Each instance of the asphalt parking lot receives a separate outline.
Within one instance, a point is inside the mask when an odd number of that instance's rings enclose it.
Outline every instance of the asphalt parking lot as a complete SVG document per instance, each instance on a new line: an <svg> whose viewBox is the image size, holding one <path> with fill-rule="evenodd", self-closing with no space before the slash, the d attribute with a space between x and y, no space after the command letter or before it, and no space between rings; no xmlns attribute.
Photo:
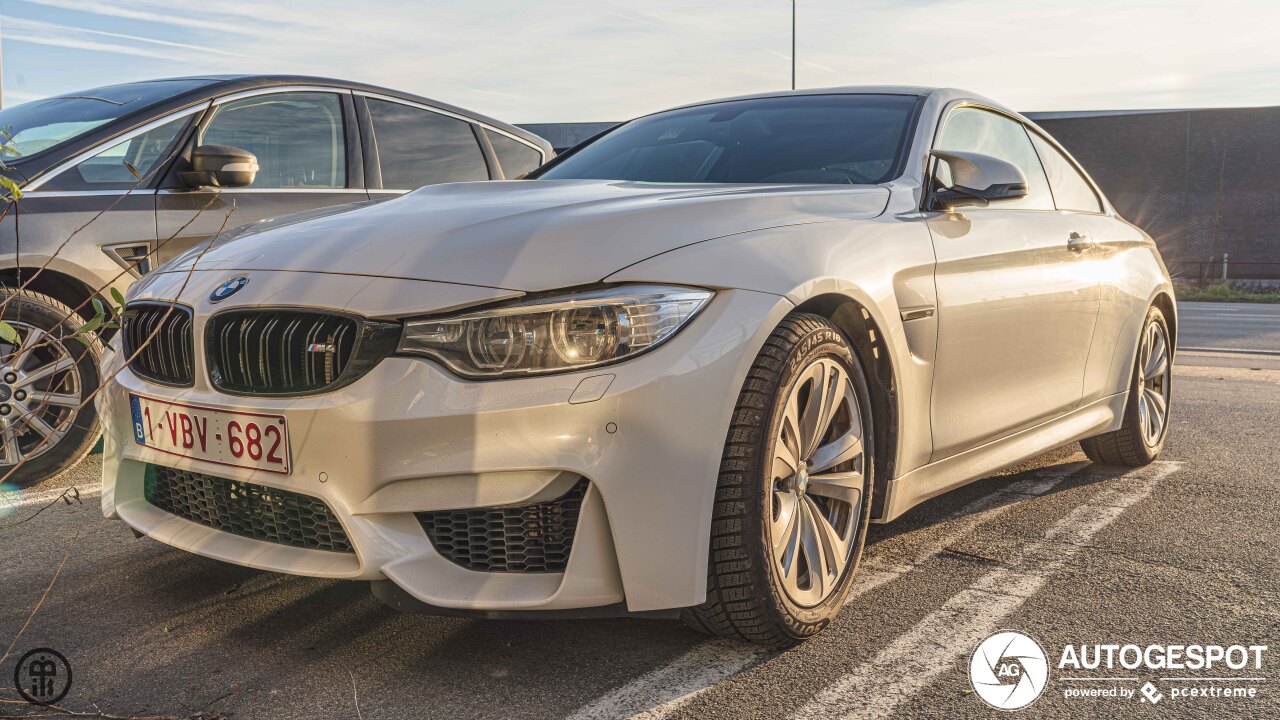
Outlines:
<svg viewBox="0 0 1280 720"><path fill-rule="evenodd" d="M1182 310L1181 354L1175 369L1175 413L1166 452L1155 465L1132 471L1090 465L1073 445L931 501L890 525L873 526L855 593L836 623L815 640L782 653L706 639L673 622L650 620L498 622L398 614L373 599L364 585L270 574L205 560L132 535L124 525L102 519L95 490L100 462L93 456L71 476L32 490L1 519L0 651L18 636L0 670L0 717L59 716L21 703L8 683L17 654L41 645L62 651L75 669L74 687L61 705L86 717L235 718L670 718L987 717L1000 715L969 692L968 662L977 642L998 629L1015 629L1036 637L1054 660L1064 645L1087 643L1280 645L1280 507L1273 496L1280 469L1280 306L1188 304ZM1106 683L1068 680L1057 672L1025 717L1280 717L1280 664L1268 656L1260 670L1217 672L1187 681L1139 671ZM1083 685L1137 689L1149 680L1161 691L1162 699L1065 698L1066 691ZM1177 698L1171 690L1185 685L1255 687L1254 698ZM47 503L72 484L80 489L83 504Z"/></svg>

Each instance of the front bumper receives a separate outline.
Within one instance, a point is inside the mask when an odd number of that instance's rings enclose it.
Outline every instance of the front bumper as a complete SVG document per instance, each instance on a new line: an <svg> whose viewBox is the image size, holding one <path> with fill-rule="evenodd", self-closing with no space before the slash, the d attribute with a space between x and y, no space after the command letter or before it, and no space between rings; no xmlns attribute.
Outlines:
<svg viewBox="0 0 1280 720"><path fill-rule="evenodd" d="M239 398L220 393L208 385L200 343L207 310L196 303L196 386L176 389L153 385L124 369L105 387L99 406L106 423L103 511L153 538L194 553L255 568L320 577L391 581L420 602L436 607L480 611L564 610L623 604L632 612L686 607L704 600L711 514L720 458L731 414L747 370L770 331L791 306L776 295L733 290L721 292L682 332L654 351L618 365L564 375L483 382L462 381L429 361L396 357L386 359L353 384L330 393L296 398ZM143 484L147 463L288 490L322 499L339 519L355 551L349 554L291 547L218 531L160 510L144 499ZM414 512L524 504L552 499L580 477L589 480L568 565L563 573L480 572L459 566L436 551ZM129 393L201 405L284 415L290 431L292 468L287 476L174 457L134 443ZM249 286L278 306L289 291L289 273L257 273ZM610 375L604 395L592 401L569 400L585 380ZM110 378L123 359L113 352L103 375ZM419 298L436 283L377 281L412 284ZM147 294L163 298L164 283L154 283Z"/></svg>

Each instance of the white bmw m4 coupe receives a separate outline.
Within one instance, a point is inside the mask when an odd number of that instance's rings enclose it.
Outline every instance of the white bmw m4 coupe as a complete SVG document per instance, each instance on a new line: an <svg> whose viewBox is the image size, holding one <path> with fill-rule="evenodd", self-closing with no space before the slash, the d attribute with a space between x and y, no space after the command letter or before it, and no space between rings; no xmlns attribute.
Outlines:
<svg viewBox="0 0 1280 720"><path fill-rule="evenodd" d="M375 594L397 608L486 617L676 616L709 633L781 647L816 634L833 620L853 585L869 522L889 522L922 501L1053 448L1078 441L1095 462L1140 466L1158 456L1167 435L1176 320L1170 279L1151 237L1119 217L1082 168L1044 130L997 103L960 90L880 87L787 92L702 103L634 119L556 159L521 181L445 184L318 218L269 223L175 259L134 286L106 368L104 513L157 540L206 557L283 573L372 581Z"/></svg>

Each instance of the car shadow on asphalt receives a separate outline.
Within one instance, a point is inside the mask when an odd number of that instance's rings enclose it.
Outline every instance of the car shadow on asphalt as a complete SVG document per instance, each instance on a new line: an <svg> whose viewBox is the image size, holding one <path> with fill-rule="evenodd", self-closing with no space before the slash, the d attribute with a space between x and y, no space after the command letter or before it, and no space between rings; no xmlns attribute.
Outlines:
<svg viewBox="0 0 1280 720"><path fill-rule="evenodd" d="M902 516L886 524L873 525L868 532L867 547L886 540L961 519L969 514L1018 504L1106 482L1132 471L1133 468L1100 465L1089 462L1073 445L1046 454L1013 468L974 482L931 499L913 508ZM1065 477L1046 492L1030 495L1010 490L1017 483L1058 476L1065 473ZM976 506L975 502L987 496L995 496L992 502Z"/></svg>

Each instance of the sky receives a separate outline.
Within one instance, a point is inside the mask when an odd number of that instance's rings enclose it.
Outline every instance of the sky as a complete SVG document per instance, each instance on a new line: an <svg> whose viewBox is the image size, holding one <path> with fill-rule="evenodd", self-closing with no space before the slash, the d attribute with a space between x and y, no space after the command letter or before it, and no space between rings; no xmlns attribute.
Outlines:
<svg viewBox="0 0 1280 720"><path fill-rule="evenodd" d="M310 0L295 2L260 0L0 0L4 106L57 94L148 78L221 73L291 73L335 77L401 89L518 123L615 121L689 102L790 87L791 3L786 0L379 0ZM1280 0L798 0L797 71L799 87L889 84L965 87L1023 111L1051 111L1280 105Z"/></svg>

